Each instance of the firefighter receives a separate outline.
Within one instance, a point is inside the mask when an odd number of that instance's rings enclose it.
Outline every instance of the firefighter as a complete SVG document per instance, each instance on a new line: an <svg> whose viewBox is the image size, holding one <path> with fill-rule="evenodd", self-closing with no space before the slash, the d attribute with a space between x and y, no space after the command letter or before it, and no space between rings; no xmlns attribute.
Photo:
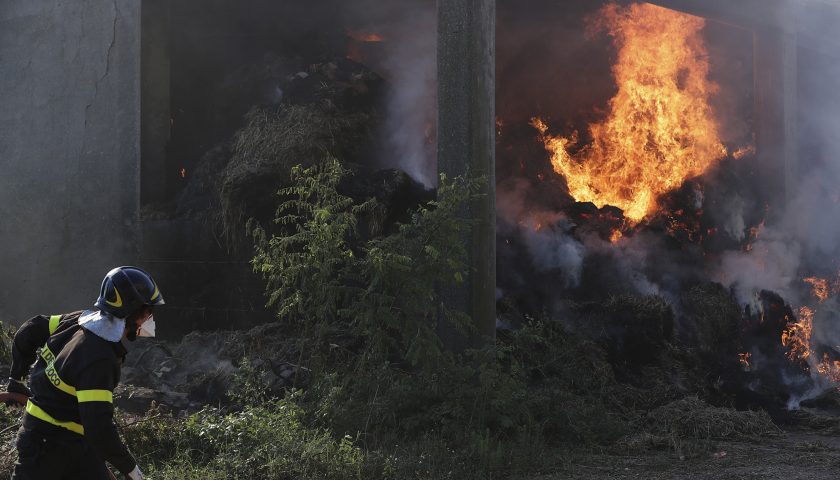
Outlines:
<svg viewBox="0 0 840 480"><path fill-rule="evenodd" d="M29 396L17 441L18 458L12 480L94 480L111 478L105 460L132 480L142 479L143 475L134 459L120 438L113 420L113 390L119 381L121 365L127 352L121 341L125 338L132 342L138 336L154 336L153 307L163 304L164 300L155 282L147 272L135 267L119 267L110 271L103 280L95 309L48 317L37 316L25 322L15 334L12 350L12 363L8 391ZM24 382L34 361L28 389Z"/></svg>

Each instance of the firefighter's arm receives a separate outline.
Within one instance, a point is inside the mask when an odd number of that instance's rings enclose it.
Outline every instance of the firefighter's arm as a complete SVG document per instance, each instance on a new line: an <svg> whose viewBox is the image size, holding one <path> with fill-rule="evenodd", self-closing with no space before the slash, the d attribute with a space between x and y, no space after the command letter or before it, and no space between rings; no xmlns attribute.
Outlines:
<svg viewBox="0 0 840 480"><path fill-rule="evenodd" d="M50 335L51 318L43 316L36 316L26 322L19 328L14 337L12 348L12 361L10 373L10 379L14 381L22 384L28 374L31 367L35 361L37 352L47 341Z"/></svg>
<svg viewBox="0 0 840 480"><path fill-rule="evenodd" d="M116 374L119 368L112 360L103 360L94 363L83 370L80 375L76 391L81 421L85 431L85 438L101 458L109 462L123 474L129 476L137 467L136 461L121 440L113 420L113 389L116 384Z"/></svg>

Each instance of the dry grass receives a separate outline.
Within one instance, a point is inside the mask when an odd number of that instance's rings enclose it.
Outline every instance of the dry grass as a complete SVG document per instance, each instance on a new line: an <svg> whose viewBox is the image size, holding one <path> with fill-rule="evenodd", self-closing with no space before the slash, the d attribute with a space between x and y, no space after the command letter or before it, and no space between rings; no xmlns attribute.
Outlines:
<svg viewBox="0 0 840 480"><path fill-rule="evenodd" d="M253 216L255 210L266 209L272 212L276 205L274 192L289 184L291 167L295 165L312 166L331 156L344 159L357 157L359 145L366 144L370 137L372 117L366 113L343 113L319 104L305 105L286 105L275 108L254 108L246 116L246 126L235 135L232 148L233 157L221 174L221 206L225 237L231 242L241 237L247 217Z"/></svg>
<svg viewBox="0 0 840 480"><path fill-rule="evenodd" d="M729 408L721 408L712 406L695 397L686 397L663 406L652 411L646 416L646 430L655 434L669 434L684 438L724 440L753 436L778 434L782 431L772 422L768 414L763 411L740 411Z"/></svg>

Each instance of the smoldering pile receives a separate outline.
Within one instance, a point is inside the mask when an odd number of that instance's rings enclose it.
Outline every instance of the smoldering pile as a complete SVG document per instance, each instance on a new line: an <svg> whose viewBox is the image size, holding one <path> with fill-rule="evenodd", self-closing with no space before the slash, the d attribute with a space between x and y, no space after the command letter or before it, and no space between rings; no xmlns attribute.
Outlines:
<svg viewBox="0 0 840 480"><path fill-rule="evenodd" d="M357 173L342 188L351 195L374 192L387 208L398 202L415 203L426 196L425 189L435 183L433 159L434 109L434 7L429 2L396 2L392 7L372 9L372 15L360 15L356 7L330 1L314 10L268 3L240 12L250 31L230 38L207 34L209 44L180 46L173 73L173 131L168 154L170 163L177 162L181 175L169 205L158 205L159 209L180 216L207 216L207 223L221 226L222 235L231 247L244 242L244 222L251 217L268 224L277 205L276 191L287 185L292 165L312 166L332 156ZM194 19L197 30L217 28L218 14L212 7ZM236 58L227 55L205 58L215 47L222 51L241 50ZM187 15L195 15L196 8L178 7ZM147 208L147 215L162 215ZM398 215L395 210L384 217Z"/></svg>
<svg viewBox="0 0 840 480"><path fill-rule="evenodd" d="M707 171L689 177L656 200L656 207L640 221L611 206L575 201L570 180L561 171L576 176L587 169L569 162L592 160L592 151L612 141L595 138L605 131L591 126L608 122L623 86L609 85L603 72L625 57L609 55L611 40L584 31L585 17L596 14L601 5L579 5L580 15L559 15L567 21L550 34L557 44L540 39L541 21L532 14L512 15L513 20L501 27L510 37L508 48L500 37L502 84L498 130L498 288L501 327L513 327L527 318L552 318L596 341L609 353L614 367L630 382L653 366L670 376L674 387L745 407L764 406L781 412L831 389L837 383L839 334L835 331L838 259L837 217L816 212L836 210L838 170L827 157L840 150L828 132L809 133L808 142L821 148L799 152L802 168L793 201L786 201L777 191L779 171L768 167L750 145L754 129L750 50L733 49L738 32L727 32L720 26L706 25L703 35L708 45L709 73L716 96L705 97L715 114L727 153ZM573 95L560 95L562 89L519 88L534 83L534 69L545 72L548 57L569 69L551 70L536 82L578 85ZM800 110L829 115L816 99L837 97L824 80L800 102ZM633 143L660 163L664 157L652 134L647 143ZM568 123L549 133L534 118L565 118ZM840 77L834 69L812 60L810 66L836 79ZM618 6L620 21L640 12ZM581 76L591 79L591 86L573 83ZM817 283L830 292L820 299ZM580 55L589 55L589 62L580 63ZM640 111L634 118L647 119L648 115ZM674 350L685 354L675 361ZM825 117L825 126L837 124Z"/></svg>

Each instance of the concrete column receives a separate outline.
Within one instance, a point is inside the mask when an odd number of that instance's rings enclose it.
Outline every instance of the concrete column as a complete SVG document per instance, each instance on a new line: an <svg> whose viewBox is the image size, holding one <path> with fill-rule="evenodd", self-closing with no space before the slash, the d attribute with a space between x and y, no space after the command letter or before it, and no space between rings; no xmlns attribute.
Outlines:
<svg viewBox="0 0 840 480"><path fill-rule="evenodd" d="M141 50L141 204L165 201L166 197L166 149L170 136L170 4L170 0L143 0L141 6L142 15Z"/></svg>
<svg viewBox="0 0 840 480"><path fill-rule="evenodd" d="M762 164L761 172L766 194L776 200L771 203L771 209L775 206L780 208L791 202L795 195L798 182L797 123L797 38L794 20L789 25L783 28L761 29L755 31L755 70L756 128L756 141L757 153Z"/></svg>
<svg viewBox="0 0 840 480"><path fill-rule="evenodd" d="M60 313L89 307L95 299L103 275L114 266L131 262L136 256L136 221L139 195L140 19L139 2L132 0L0 0L0 269L0 320L18 323L38 313Z"/></svg>
<svg viewBox="0 0 840 480"><path fill-rule="evenodd" d="M438 169L450 178L460 175L471 175L485 177L484 195L467 207L464 214L476 222L465 240L469 248L471 272L464 284L453 291L445 292L445 298L451 307L461 308L470 314L476 328L479 342L495 338L495 287L496 273L495 218L495 0L438 0Z"/></svg>

